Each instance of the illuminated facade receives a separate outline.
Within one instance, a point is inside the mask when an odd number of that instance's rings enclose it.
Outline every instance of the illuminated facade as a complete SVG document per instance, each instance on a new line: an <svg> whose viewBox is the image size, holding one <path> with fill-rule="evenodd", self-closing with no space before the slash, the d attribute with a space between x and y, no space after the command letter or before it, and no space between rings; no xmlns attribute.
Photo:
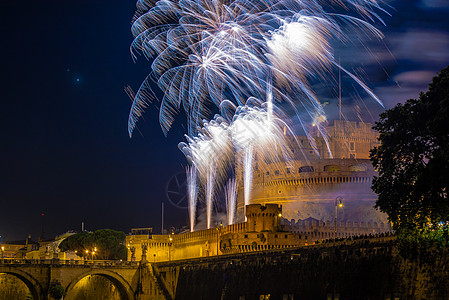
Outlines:
<svg viewBox="0 0 449 300"><path fill-rule="evenodd" d="M139 261L143 260L155 262L203 257L239 253L255 251L266 251L283 248L302 246L312 244L318 240L356 236L363 234L373 234L387 231L384 224L350 223L324 223L313 219L305 220L297 224L293 224L285 220L282 215L282 205L272 204L263 205L257 204L247 206L246 213L247 221L222 227L177 234L160 235L152 234L151 231L145 232L133 230L131 234L126 237L126 242L128 249L128 261Z"/></svg>
<svg viewBox="0 0 449 300"><path fill-rule="evenodd" d="M390 230L386 216L373 208L377 196L371 190L372 177L376 174L369 160L369 150L378 145L377 134L372 128L371 124L336 120L327 127L327 140L323 139L315 130L310 131L312 142L305 136L290 136L291 156L280 163L274 163L255 158L253 178L250 202L245 211L243 186L239 187L238 196L237 216L238 224L174 235L157 235L137 229L127 236L128 260L136 260L161 261L274 249L306 245L321 240L385 232ZM241 177L239 181L243 183L243 171L237 167L237 172Z"/></svg>
<svg viewBox="0 0 449 300"><path fill-rule="evenodd" d="M387 223L386 215L374 209L376 195L371 189L372 179L376 174L369 159L369 150L378 145L377 134L369 123L334 120L326 129L328 136L326 141L314 130L310 133L316 146L312 147L311 143L306 136L300 136L288 137L292 140L291 158L283 163L273 163L261 160L256 157L250 203L264 204L273 203L282 204L284 217L297 223L310 218L318 220L327 224L334 222L336 198L342 199L343 207L337 210L338 220L345 223ZM240 187L238 201L238 215L242 221L244 204L243 187Z"/></svg>

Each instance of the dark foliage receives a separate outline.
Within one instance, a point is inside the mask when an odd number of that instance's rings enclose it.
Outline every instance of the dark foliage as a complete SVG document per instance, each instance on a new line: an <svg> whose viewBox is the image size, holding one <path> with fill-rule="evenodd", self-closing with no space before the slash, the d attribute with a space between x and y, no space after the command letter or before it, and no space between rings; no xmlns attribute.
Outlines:
<svg viewBox="0 0 449 300"><path fill-rule="evenodd" d="M65 296L66 292L63 286L59 283L52 283L50 286L49 291L49 295L53 298L58 300L63 298Z"/></svg>
<svg viewBox="0 0 449 300"><path fill-rule="evenodd" d="M388 110L380 115L380 120L374 127L380 134L379 140L382 144L371 151L371 160L380 176L374 178L372 189L379 195L375 206L387 214L395 230L411 231L441 230L448 232L445 228L449 219L449 203L448 199L449 173L449 66L441 71L439 75L434 77L427 93L421 93L419 99L411 99Z"/></svg>
<svg viewBox="0 0 449 300"><path fill-rule="evenodd" d="M89 232L78 233L68 237L58 246L63 251L76 251L78 256L87 256L87 258L91 258L92 250L96 248L94 259L111 260L126 260L127 250L123 244L125 239L125 233L108 229L102 229L91 233ZM87 254L85 250L89 251Z"/></svg>

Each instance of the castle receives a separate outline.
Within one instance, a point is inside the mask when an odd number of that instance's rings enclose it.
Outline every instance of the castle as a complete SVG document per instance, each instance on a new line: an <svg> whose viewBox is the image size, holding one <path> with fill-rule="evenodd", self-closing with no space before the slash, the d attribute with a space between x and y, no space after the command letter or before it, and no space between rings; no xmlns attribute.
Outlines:
<svg viewBox="0 0 449 300"><path fill-rule="evenodd" d="M376 173L369 159L369 150L378 145L377 134L369 123L336 120L327 126L327 141L315 130L310 133L316 146L312 147L310 140L305 136L293 136L288 138L297 140L291 142L293 157L284 164L274 163L256 159L253 183L251 194L251 203L265 204L270 203L283 204L283 218L299 220L311 218L327 223L334 219L336 198L342 201L343 207L337 211L339 220L346 222L387 223L386 215L373 209L377 196L371 189L372 178ZM244 204L243 189L240 189L238 200L238 215L243 216Z"/></svg>
<svg viewBox="0 0 449 300"><path fill-rule="evenodd" d="M253 185L250 204L245 206L242 187L238 191L237 223L215 228L179 234L155 235L148 229L135 229L126 239L128 250L128 260L146 260L154 262L217 255L274 249L307 245L320 240L386 232L390 230L386 216L373 208L376 196L370 189L372 178L376 173L369 160L369 150L378 145L377 134L372 128L371 124L336 120L327 126L327 140L312 130L309 135L314 141L305 136L291 136L293 157L283 165L255 159Z"/></svg>

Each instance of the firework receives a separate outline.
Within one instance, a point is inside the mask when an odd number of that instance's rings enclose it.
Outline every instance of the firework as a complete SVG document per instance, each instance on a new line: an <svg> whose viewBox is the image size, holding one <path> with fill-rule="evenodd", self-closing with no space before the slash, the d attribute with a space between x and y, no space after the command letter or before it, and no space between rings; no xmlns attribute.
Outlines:
<svg viewBox="0 0 449 300"><path fill-rule="evenodd" d="M297 122L305 128L312 122L327 144L327 139L324 127L326 116L323 107L311 86L310 81L319 79L326 83L336 69L344 72L375 101L382 103L362 80L335 61L332 43L337 40L344 43L353 42L349 37L348 31L381 39L383 34L372 25L383 20L377 14L384 11L377 0L341 0L335 1L305 0L139 0L132 24L133 41L131 45L131 53L135 60L140 53L151 61L151 71L136 93L127 87L127 93L133 100L128 123L128 132L131 137L139 119L150 102L160 101L159 121L165 135L169 130L178 114L182 109L187 117L187 141L178 145L192 166L188 170L188 192L191 226L193 231L199 189L203 186L207 218L207 229L211 226L212 209L219 187L227 182L225 190L229 225L233 222L237 175L241 170L244 190L244 204L250 204L253 170L256 166L255 157L273 163L288 162L290 153L286 133L291 132L279 105L287 106L294 112ZM162 99L157 99L151 88L155 82L163 93ZM212 111L218 109L220 113L211 119ZM309 137L313 149L314 139Z"/></svg>
<svg viewBox="0 0 449 300"><path fill-rule="evenodd" d="M215 190L226 181L240 170L244 173L243 180L245 199L245 204L249 204L252 185L253 164L255 155L273 163L281 163L289 160L290 154L290 147L285 135L286 131L292 132L285 122L280 110L270 102L263 103L254 97L247 100L245 105L236 108L230 123L223 117L217 115L212 122L204 122L199 134L193 137L186 136L188 142L179 143L179 147L189 161L197 171L205 190L205 199L207 219L207 228L210 228ZM231 191L228 191L227 202L228 217L233 214L234 206L230 204ZM230 113L232 105L227 108L222 107L225 112ZM196 198L191 195L189 199Z"/></svg>
<svg viewBox="0 0 449 300"><path fill-rule="evenodd" d="M193 232L195 223L196 212L197 196L197 187L198 189L197 182L197 175L195 167L189 167L186 169L187 179L187 189L188 207L189 211L190 227L190 231Z"/></svg>
<svg viewBox="0 0 449 300"><path fill-rule="evenodd" d="M237 184L235 178L232 178L227 181L225 192L226 206L228 222L228 225L234 224L234 219L236 211L237 193Z"/></svg>
<svg viewBox="0 0 449 300"><path fill-rule="evenodd" d="M128 130L131 135L143 110L156 98L151 91L152 78L163 92L160 108L160 124L165 134L169 130L177 113L183 108L187 116L190 136L195 134L203 119L209 119L210 105L220 106L226 98L240 107L250 95L263 100L268 86L273 83L273 93L277 95L279 100L308 111L311 115L322 114L322 107L309 86L308 79L328 76L330 68L341 68L335 61L331 43L333 39L345 40L346 36L342 27L354 28L377 38L382 38L382 34L369 22L382 21L376 12L383 11L377 0L346 0L332 2L333 7L326 1L272 0L162 0L158 1L139 0L131 31L135 37L130 49L135 59L139 53L152 60L151 72L133 98L134 102L130 113ZM345 70L371 96L375 97L361 81ZM286 90L296 90L294 98ZM348 14L337 14L343 8Z"/></svg>

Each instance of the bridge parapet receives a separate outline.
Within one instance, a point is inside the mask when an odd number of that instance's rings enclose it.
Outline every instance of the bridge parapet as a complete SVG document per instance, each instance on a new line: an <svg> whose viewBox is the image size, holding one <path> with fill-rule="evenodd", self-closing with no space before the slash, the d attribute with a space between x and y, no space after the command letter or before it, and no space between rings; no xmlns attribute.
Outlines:
<svg viewBox="0 0 449 300"><path fill-rule="evenodd" d="M106 267L117 268L126 268L126 269L139 267L139 262L128 261L98 260L89 261L89 260L84 261L80 260L68 260L50 259L46 260L32 259L0 259L0 265L59 265L80 266L84 267L85 266L93 267L92 266Z"/></svg>

